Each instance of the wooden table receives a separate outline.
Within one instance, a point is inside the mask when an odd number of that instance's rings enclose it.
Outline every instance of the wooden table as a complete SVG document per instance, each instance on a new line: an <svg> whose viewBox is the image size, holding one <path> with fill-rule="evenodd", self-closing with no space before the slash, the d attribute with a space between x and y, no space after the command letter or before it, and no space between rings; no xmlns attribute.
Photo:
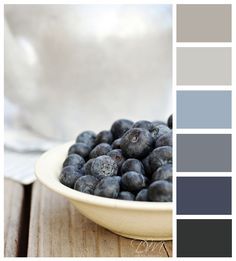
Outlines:
<svg viewBox="0 0 236 261"><path fill-rule="evenodd" d="M89 257L130 257L141 256L164 257L172 256L172 241L163 242L153 241L143 241L128 239L117 235L97 225L82 215L65 199L59 195L49 190L38 182L28 186L23 186L8 179L5 179L5 193L4 206L5 210L4 215L5 219L4 228L5 226L4 236L5 240L4 253L6 257L14 257L18 256L23 257Z"/></svg>

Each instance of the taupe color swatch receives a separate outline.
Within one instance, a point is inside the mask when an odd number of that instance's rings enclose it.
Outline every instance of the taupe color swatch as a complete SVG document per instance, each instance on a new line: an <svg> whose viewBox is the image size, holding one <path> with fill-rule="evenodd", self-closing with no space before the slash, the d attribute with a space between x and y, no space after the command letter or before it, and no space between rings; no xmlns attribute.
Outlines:
<svg viewBox="0 0 236 261"><path fill-rule="evenodd" d="M177 85L231 85L231 48L225 47L178 47L177 50Z"/></svg>
<svg viewBox="0 0 236 261"><path fill-rule="evenodd" d="M199 5L177 5L177 42L231 42L231 5Z"/></svg>

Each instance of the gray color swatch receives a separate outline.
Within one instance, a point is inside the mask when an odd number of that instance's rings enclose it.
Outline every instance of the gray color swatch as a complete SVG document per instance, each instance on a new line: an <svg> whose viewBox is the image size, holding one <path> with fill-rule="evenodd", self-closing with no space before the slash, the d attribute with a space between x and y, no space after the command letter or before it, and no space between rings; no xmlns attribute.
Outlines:
<svg viewBox="0 0 236 261"><path fill-rule="evenodd" d="M177 5L177 42L231 42L231 5L215 5L209 4L199 5Z"/></svg>
<svg viewBox="0 0 236 261"><path fill-rule="evenodd" d="M223 215L231 214L231 177L177 177L177 214L199 215L210 215L214 214L219 215L225 214Z"/></svg>
<svg viewBox="0 0 236 261"><path fill-rule="evenodd" d="M177 134L177 171L180 172L231 172L231 134Z"/></svg>
<svg viewBox="0 0 236 261"><path fill-rule="evenodd" d="M177 85L231 85L231 48L225 47L178 47L177 50Z"/></svg>
<svg viewBox="0 0 236 261"><path fill-rule="evenodd" d="M231 128L231 91L177 91L177 128Z"/></svg>

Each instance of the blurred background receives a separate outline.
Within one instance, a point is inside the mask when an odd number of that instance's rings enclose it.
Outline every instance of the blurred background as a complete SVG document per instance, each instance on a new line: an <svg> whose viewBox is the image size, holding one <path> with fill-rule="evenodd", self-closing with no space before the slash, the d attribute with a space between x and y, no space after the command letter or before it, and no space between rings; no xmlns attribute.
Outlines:
<svg viewBox="0 0 236 261"><path fill-rule="evenodd" d="M34 181L33 168L35 160L41 152L59 143L74 139L81 131L89 129L96 131L109 129L113 121L119 118L127 118L134 121L143 119L150 120L166 120L172 112L172 14L171 5L5 5L5 138L5 175L26 184Z"/></svg>

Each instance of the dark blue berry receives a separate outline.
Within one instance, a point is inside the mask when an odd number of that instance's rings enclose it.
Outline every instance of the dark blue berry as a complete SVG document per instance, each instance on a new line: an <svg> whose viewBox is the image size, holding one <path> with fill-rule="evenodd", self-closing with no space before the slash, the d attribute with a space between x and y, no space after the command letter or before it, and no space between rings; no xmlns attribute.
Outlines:
<svg viewBox="0 0 236 261"><path fill-rule="evenodd" d="M163 121L157 120L156 121L152 121L152 124L156 126L161 125L165 125L167 124Z"/></svg>
<svg viewBox="0 0 236 261"><path fill-rule="evenodd" d="M153 148L154 139L152 137L149 131L145 129L137 128L132 128L125 133L121 139L121 148L125 157L132 158L136 158L140 159L143 158L149 154Z"/></svg>
<svg viewBox="0 0 236 261"><path fill-rule="evenodd" d="M114 142L112 144L112 149L120 149L120 146L121 138L114 140Z"/></svg>
<svg viewBox="0 0 236 261"><path fill-rule="evenodd" d="M59 176L59 181L64 185L68 187L73 188L76 181L76 180L82 176L83 176L83 172L82 174L78 169L73 166L67 166L63 168Z"/></svg>
<svg viewBox="0 0 236 261"><path fill-rule="evenodd" d="M65 160L63 163L63 168L67 166L73 166L78 169L78 170L82 168L85 163L85 162L84 158L77 154L70 154Z"/></svg>
<svg viewBox="0 0 236 261"><path fill-rule="evenodd" d="M90 160L91 158L95 158L99 156L106 155L108 152L112 150L111 146L109 144L105 143L101 143L99 144L90 152L89 156Z"/></svg>
<svg viewBox="0 0 236 261"><path fill-rule="evenodd" d="M76 139L76 143L84 143L91 148L93 148L95 145L96 134L92 131L85 131L81 133L80 133Z"/></svg>
<svg viewBox="0 0 236 261"><path fill-rule="evenodd" d="M113 136L111 132L112 131L108 131L104 130L104 131L99 132L96 137L96 141L95 139L96 144L105 143L111 144L113 141Z"/></svg>
<svg viewBox="0 0 236 261"><path fill-rule="evenodd" d="M131 159L127 159L122 165L121 169L121 173L123 174L130 171L134 171L141 174L145 175L144 167L141 161L140 161L136 159L130 158Z"/></svg>
<svg viewBox="0 0 236 261"><path fill-rule="evenodd" d="M153 173L152 177L152 181L163 180L167 180L172 181L172 164L166 164L160 167Z"/></svg>
<svg viewBox="0 0 236 261"><path fill-rule="evenodd" d="M94 190L99 180L95 177L90 175L84 175L86 176L82 176L75 182L74 189L79 191L82 192L89 194L93 194L94 192Z"/></svg>
<svg viewBox="0 0 236 261"><path fill-rule="evenodd" d="M89 146L88 146L84 143L76 143L72 145L69 149L68 155L69 154L77 154L84 158L85 158L89 155L90 151L91 150Z"/></svg>
<svg viewBox="0 0 236 261"><path fill-rule="evenodd" d="M153 173L156 169L168 163L172 163L172 147L168 146L162 146L164 147L159 147L153 150L149 155L146 160L146 165L148 165L149 173Z"/></svg>
<svg viewBox="0 0 236 261"><path fill-rule="evenodd" d="M149 201L148 198L148 189L145 188L145 189L140 190L136 196L135 199L137 201Z"/></svg>
<svg viewBox="0 0 236 261"><path fill-rule="evenodd" d="M153 138L156 139L158 137L159 129L157 125L152 123L152 122L144 120L143 120L136 122L133 126L133 128L142 128L148 130Z"/></svg>
<svg viewBox="0 0 236 261"><path fill-rule="evenodd" d="M104 178L98 182L96 186L94 191L94 195L110 198L117 198L120 190L120 186L119 181L116 177L106 177Z"/></svg>
<svg viewBox="0 0 236 261"><path fill-rule="evenodd" d="M156 139L157 139L163 135L167 133L171 132L171 129L167 126L163 124L161 125L155 126L158 128L158 132L155 138Z"/></svg>
<svg viewBox="0 0 236 261"><path fill-rule="evenodd" d="M112 151L108 152L107 156L110 156L116 163L118 167L119 168L120 168L125 160L124 155L123 157L122 150L120 149L116 149L114 150L110 150Z"/></svg>
<svg viewBox="0 0 236 261"><path fill-rule="evenodd" d="M172 129L172 115L170 115L167 121L167 124L170 129Z"/></svg>
<svg viewBox="0 0 236 261"><path fill-rule="evenodd" d="M116 121L112 124L111 129L111 131L113 135L114 139L117 139L122 137L124 133L125 133L132 127L133 123L132 121L125 119L120 119Z"/></svg>
<svg viewBox="0 0 236 261"><path fill-rule="evenodd" d="M121 180L121 187L125 190L130 191L128 192L133 192L135 193L139 191L143 188L147 186L147 178L141 174L138 173L133 171L131 171L122 175Z"/></svg>
<svg viewBox="0 0 236 261"><path fill-rule="evenodd" d="M169 182L165 180L162 180L158 181L152 182L148 189L148 196L149 200L157 202L171 202L172 200L172 184Z"/></svg>
<svg viewBox="0 0 236 261"><path fill-rule="evenodd" d="M132 127L133 128L143 128L149 131L152 129L153 125L150 121L142 120L135 122Z"/></svg>
<svg viewBox="0 0 236 261"><path fill-rule="evenodd" d="M91 172L91 167L94 160L95 159L91 159L87 161L84 165L84 169L85 175L92 175Z"/></svg>
<svg viewBox="0 0 236 261"><path fill-rule="evenodd" d="M132 200L132 202L135 198L134 194L128 191L121 191L118 196L118 199L127 200Z"/></svg>
<svg viewBox="0 0 236 261"><path fill-rule="evenodd" d="M98 176L102 177L113 176L117 175L118 169L118 167L116 163L111 157L105 155L97 157L92 163L91 168L91 174L94 176L98 177Z"/></svg>
<svg viewBox="0 0 236 261"><path fill-rule="evenodd" d="M170 146L172 146L172 131L168 132L164 134L157 138L156 142L155 143L155 147Z"/></svg>

